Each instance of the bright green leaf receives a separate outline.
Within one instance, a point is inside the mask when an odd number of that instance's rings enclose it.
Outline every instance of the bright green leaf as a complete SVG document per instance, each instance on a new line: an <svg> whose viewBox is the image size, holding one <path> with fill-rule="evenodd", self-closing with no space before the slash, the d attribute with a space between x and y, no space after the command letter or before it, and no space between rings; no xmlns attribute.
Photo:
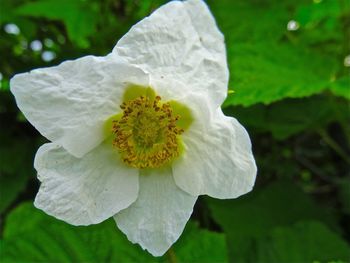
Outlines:
<svg viewBox="0 0 350 263"><path fill-rule="evenodd" d="M349 100L350 100L350 74L348 74L344 76L331 83L330 90L336 95L341 96Z"/></svg>
<svg viewBox="0 0 350 263"><path fill-rule="evenodd" d="M225 235L220 233L211 232L207 230L201 230L193 223L189 223L185 230L184 235L180 239L180 241L175 244L174 248L178 262L197 263L199 262L204 263L211 263L215 262L219 263L224 262L228 262L227 258L228 254L226 246Z"/></svg>
<svg viewBox="0 0 350 263"><path fill-rule="evenodd" d="M255 1L236 1L225 0L221 1L209 1L210 6L225 36L228 52L228 60L231 74L229 89L236 91L228 97L223 106L236 105L242 105L246 106L258 103L266 104L286 98L299 98L319 93L327 89L339 71L339 45L332 44L343 40L340 24L340 13L339 8L324 15L331 18L335 25L331 28L315 22L315 27L308 29L302 27L297 31L287 31L287 25L290 20L296 19L296 13L308 1L279 1L275 0ZM311 33L315 36L311 43L307 37ZM317 5L312 5L311 9L317 9ZM339 12L338 16L334 18L334 12ZM317 17L311 17L309 21L314 21ZM323 0L336 2L332 0Z"/></svg>
<svg viewBox="0 0 350 263"><path fill-rule="evenodd" d="M247 106L258 103L263 103L268 104L286 98L300 98L319 93L327 88L332 78L335 74L337 65L335 60L326 56L320 56L310 51L301 49L289 44L269 43L253 43L255 44L246 43L242 44L238 43L232 47L238 52L233 51L230 67L235 69L232 74L232 79L230 83L230 89L234 89L235 93L229 95L224 104L224 107L230 105L242 105ZM323 68L324 63L329 66Z"/></svg>

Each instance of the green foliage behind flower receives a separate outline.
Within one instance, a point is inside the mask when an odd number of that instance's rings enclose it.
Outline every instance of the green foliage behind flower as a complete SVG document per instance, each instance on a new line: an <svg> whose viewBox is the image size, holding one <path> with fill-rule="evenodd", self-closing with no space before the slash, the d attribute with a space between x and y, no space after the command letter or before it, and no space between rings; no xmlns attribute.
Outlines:
<svg viewBox="0 0 350 263"><path fill-rule="evenodd" d="M349 149L350 131L349 123L350 75L350 3L344 0L233 0L207 1L226 39L231 78L229 88L231 92L223 106L225 113L235 117L246 126L251 136L259 172L256 186L251 194L234 200L215 200L205 197L200 199L182 238L176 243L170 256L156 259L143 252L137 245L130 244L122 234L118 232L111 221L95 226L75 228L52 218L33 208L31 204L38 187L32 164L35 151L44 140L17 110L14 98L10 95L8 81L14 74L76 58L86 54L105 55L130 26L166 1L159 0L84 0L59 1L45 0L2 0L0 4L0 126L0 201L1 223L0 261L8 262L164 262L168 261L187 262L350 262L350 198Z"/></svg>

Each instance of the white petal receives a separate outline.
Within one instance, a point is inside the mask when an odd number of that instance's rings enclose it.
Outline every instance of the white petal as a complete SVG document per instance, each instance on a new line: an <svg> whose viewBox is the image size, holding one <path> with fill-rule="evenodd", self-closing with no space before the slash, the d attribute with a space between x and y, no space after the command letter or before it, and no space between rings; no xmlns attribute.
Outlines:
<svg viewBox="0 0 350 263"><path fill-rule="evenodd" d="M13 77L10 84L12 93L16 96L17 104L28 120L48 139L63 146L66 150L75 156L80 157L91 150L102 142L104 138L103 127L104 122L112 115L117 114L126 83L131 83L148 85L148 77L145 73L115 56L100 57L88 56L72 61L67 61L57 66L53 67L34 70L28 73L19 74Z"/></svg>
<svg viewBox="0 0 350 263"><path fill-rule="evenodd" d="M127 236L131 242L140 244L142 248L147 249L153 256L162 256L169 248L180 236L192 212L197 197L194 197L186 193L176 186L172 177L170 167L162 171L156 170L147 172L150 174L140 174L140 192L137 201L128 208L120 212L114 217L118 226Z"/></svg>
<svg viewBox="0 0 350 263"><path fill-rule="evenodd" d="M80 159L71 155L61 147L52 143L42 145L36 155L34 165L38 173L38 178L42 182L34 203L37 208L41 209L50 215L74 225L86 225L98 223L114 215L114 214L127 207L136 200L138 193L138 171L127 167L122 164L119 157L110 145L102 144L90 152Z"/></svg>
<svg viewBox="0 0 350 263"><path fill-rule="evenodd" d="M113 51L113 53L121 56L151 74L153 81L154 88L158 90L159 82L169 83L171 78L183 83L183 85L175 85L172 90L174 97L178 94L189 92L204 93L212 99L216 105L220 105L223 101L227 94L228 74L225 45L223 36L217 27L214 19L208 8L204 2L200 0L191 0L183 2L177 1L172 1L158 9L150 16L144 19L133 27L117 44Z"/></svg>
<svg viewBox="0 0 350 263"><path fill-rule="evenodd" d="M248 134L242 125L234 118L224 116L219 108L216 113L211 116L209 112L205 113L209 116L202 121L202 126L196 125L183 134L183 140L185 145L185 149L182 157L173 164L173 172L176 184L185 191L193 195L201 195L205 194L217 198L225 199L228 198L235 198L250 191L254 184L257 170L254 158L252 152L250 139ZM208 125L203 124L206 121Z"/></svg>

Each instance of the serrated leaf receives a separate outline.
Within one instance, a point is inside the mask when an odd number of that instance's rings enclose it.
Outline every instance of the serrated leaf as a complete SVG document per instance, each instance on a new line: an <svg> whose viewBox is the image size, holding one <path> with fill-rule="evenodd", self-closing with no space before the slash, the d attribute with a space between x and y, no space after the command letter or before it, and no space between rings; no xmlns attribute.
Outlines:
<svg viewBox="0 0 350 263"><path fill-rule="evenodd" d="M300 222L290 227L278 227L273 229L266 237L259 239L257 246L257 257L254 262L296 262L300 263L340 261L348 262L350 259L350 247L339 235L332 231L323 223L315 221L308 221L304 222Z"/></svg>
<svg viewBox="0 0 350 263"><path fill-rule="evenodd" d="M258 103L268 104L286 98L300 98L310 96L319 92L326 90L336 72L337 65L335 60L326 56L319 56L311 51L300 49L290 44L276 43L265 44L267 43L241 44L237 43L233 46L238 52L233 51L232 58L230 61L230 66L233 70L230 86L235 92L228 96L223 106L234 105L242 105L247 106ZM319 66L327 63L327 67Z"/></svg>
<svg viewBox="0 0 350 263"><path fill-rule="evenodd" d="M162 262L167 261L166 256L159 258L155 258L143 250L137 245L133 245L117 228L115 222L111 219L100 224L84 227L77 227L69 225L45 214L41 210L35 209L31 203L25 203L16 208L7 218L2 242L1 257L6 262ZM179 262L227 262L227 253L224 235L199 229L197 225L189 222L180 240L174 245L173 252ZM211 253L210 248L214 250Z"/></svg>
<svg viewBox="0 0 350 263"><path fill-rule="evenodd" d="M333 46L334 41L344 41L340 25L340 16L339 9L334 9L339 13L335 19L333 13L325 14L326 17L331 17L336 24L335 27L325 27L313 20L319 17L310 18L317 25L310 29L302 28L295 32L287 31L287 25L290 20L294 19L299 8L304 6L305 1L278 1L274 0L256 1L234 1L224 0L222 1L209 1L210 6L225 36L228 52L228 60L230 68L230 77L229 89L236 91L225 100L224 106L235 105L242 105L247 106L259 103L268 104L286 98L299 98L319 93L327 89L339 70L339 48ZM315 34L312 43L304 36L309 36L311 31ZM316 4L312 5L312 9L317 8ZM329 37L325 37L329 31Z"/></svg>

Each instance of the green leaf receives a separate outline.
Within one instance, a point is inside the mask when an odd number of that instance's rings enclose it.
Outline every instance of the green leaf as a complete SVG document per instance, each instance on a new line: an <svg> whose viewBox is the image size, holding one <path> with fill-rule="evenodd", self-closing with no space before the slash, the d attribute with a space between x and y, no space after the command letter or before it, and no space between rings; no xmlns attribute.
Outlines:
<svg viewBox="0 0 350 263"><path fill-rule="evenodd" d="M269 235L259 240L257 244L257 257L255 262L293 262L306 263L318 261L321 262L340 261L348 262L350 259L350 246L337 234L332 231L323 223L315 221L308 221L304 222L300 222L290 227L278 227L273 229Z"/></svg>
<svg viewBox="0 0 350 263"><path fill-rule="evenodd" d="M342 31L340 20L348 11L344 4L339 1L327 0L323 0L318 2L314 2L310 1L305 4L299 5L295 13L295 18L300 24L302 28L301 40L306 44L313 45L319 45L327 51L332 51L336 54L341 54L343 51L339 42L344 41ZM326 46L324 42L328 42Z"/></svg>
<svg viewBox="0 0 350 263"><path fill-rule="evenodd" d="M338 79L331 83L330 90L336 95L341 96L349 100L350 100L350 74L346 74L346 75Z"/></svg>
<svg viewBox="0 0 350 263"><path fill-rule="evenodd" d="M117 230L116 226L112 219L101 224L85 227L78 227L72 226L47 215L41 211L34 208L31 203L25 203L16 208L6 219L6 227L4 231L4 236L2 253L1 257L9 261L42 262L121 262L135 262L136 260L147 262L153 261L152 257L138 247L131 244L121 232Z"/></svg>
<svg viewBox="0 0 350 263"><path fill-rule="evenodd" d="M191 262L195 263L199 262L203 263L222 262L228 262L227 258L228 254L226 246L225 235L220 233L211 232L207 230L199 229L197 225L193 223L189 223L185 230L185 232L180 239L180 241L175 244L174 248L177 258L177 262Z"/></svg>
<svg viewBox="0 0 350 263"><path fill-rule="evenodd" d="M222 228L227 236L231 261L238 262L246 262L255 258L253 251L255 251L254 246L256 240L268 234L270 230L277 226L288 226L299 220L319 220L324 221L336 228L335 219L324 209L322 209L314 203L311 199L292 183L286 182L275 182L260 190L255 190L250 194L235 200L221 200L209 199L207 200L214 219Z"/></svg>
<svg viewBox="0 0 350 263"><path fill-rule="evenodd" d="M166 256L159 258L155 258L143 250L137 245L133 245L117 228L113 219L108 220L100 224L84 227L78 227L72 226L47 215L41 211L36 209L29 203L25 203L16 208L6 219L6 226L4 232L4 238L2 242L1 257L6 262L124 262L162 262L166 261ZM178 262L227 262L227 254L224 235L199 229L197 225L189 222L180 240L174 246L173 251ZM213 248L213 252L209 251Z"/></svg>
<svg viewBox="0 0 350 263"><path fill-rule="evenodd" d="M39 17L46 18L50 20L58 20L63 22L66 27L69 38L80 47L85 48L89 46L88 37L92 35L96 32L96 27L99 17L97 7L95 3L79 0L63 0L59 1L51 0L38 0L40 1L30 2L22 5L15 10L16 14L22 16Z"/></svg>
<svg viewBox="0 0 350 263"><path fill-rule="evenodd" d="M247 106L258 103L262 103L266 104L286 98L300 98L313 95L326 89L335 74L337 65L335 59L325 56L320 56L311 51L300 49L290 44L286 44L272 43L268 44L264 43L246 43L242 44L238 43L232 47L238 51L231 56L235 57L230 61L230 67L234 69L232 75L232 79L229 85L235 92L227 97L223 107L230 105L242 105ZM327 67L319 66L325 64L329 65Z"/></svg>
<svg viewBox="0 0 350 263"><path fill-rule="evenodd" d="M258 103L266 104L286 98L299 98L319 93L327 89L339 71L340 48L332 43L346 40L342 37L340 22L340 8L333 8L331 13L324 13L323 17L330 18L334 26L325 26L319 22L319 16L309 17L309 21L315 22L313 27L307 28L302 25L298 31L287 31L287 25L289 21L296 18L300 8L307 2L302 0L294 1L279 1L275 0L251 1L238 0L236 1L225 0L221 1L209 1L210 6L225 36L228 52L228 59L231 76L229 88L235 92L229 95L223 106L236 105L242 105L247 106ZM310 33L314 33L313 41L307 38ZM313 10L319 7L313 4L309 7ZM331 0L323 0L327 2L339 2Z"/></svg>
<svg viewBox="0 0 350 263"><path fill-rule="evenodd" d="M258 104L248 107L229 107L224 110L226 114L236 117L245 126L260 132L271 132L276 139L285 139L291 136L306 130L310 131L318 129L325 126L330 123L337 121L347 123L349 114L349 109L346 101L332 97L322 96L314 96L309 98L299 99L286 99L282 101L273 103L269 105Z"/></svg>

